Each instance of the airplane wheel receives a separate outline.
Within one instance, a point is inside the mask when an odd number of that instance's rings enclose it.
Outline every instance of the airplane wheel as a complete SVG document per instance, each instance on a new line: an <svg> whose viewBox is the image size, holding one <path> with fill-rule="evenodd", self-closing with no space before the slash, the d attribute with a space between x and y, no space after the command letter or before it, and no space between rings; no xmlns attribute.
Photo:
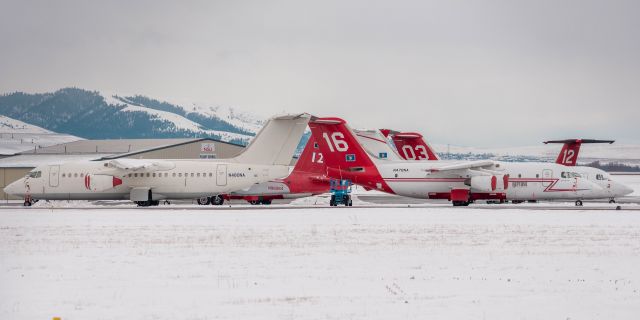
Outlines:
<svg viewBox="0 0 640 320"><path fill-rule="evenodd" d="M576 206L583 206L583 202L580 200L576 200L575 205Z"/></svg>
<svg viewBox="0 0 640 320"><path fill-rule="evenodd" d="M352 201L353 200L349 199L348 204L349 207L353 206L352 205Z"/></svg>
<svg viewBox="0 0 640 320"><path fill-rule="evenodd" d="M202 197L197 199L197 203L200 205L206 205L210 204L211 200L210 197Z"/></svg>
<svg viewBox="0 0 640 320"><path fill-rule="evenodd" d="M336 206L335 195L331 195L330 202L330 206Z"/></svg>
<svg viewBox="0 0 640 320"><path fill-rule="evenodd" d="M616 203L615 199L611 199L610 198L609 203L614 204L612 203Z"/></svg>
<svg viewBox="0 0 640 320"><path fill-rule="evenodd" d="M222 205L224 202L224 197L222 197L221 195L217 195L212 197L210 203L213 205Z"/></svg>
<svg viewBox="0 0 640 320"><path fill-rule="evenodd" d="M159 206L160 202L159 200L152 200L151 202L150 200L150 205L153 206Z"/></svg>
<svg viewBox="0 0 640 320"><path fill-rule="evenodd" d="M248 202L252 205L258 205L260 202L256 200L252 200Z"/></svg>
<svg viewBox="0 0 640 320"><path fill-rule="evenodd" d="M23 204L23 206L32 206L32 203L29 201L25 200Z"/></svg>
<svg viewBox="0 0 640 320"><path fill-rule="evenodd" d="M469 204L469 202L465 201L452 201L454 207L455 206L468 206Z"/></svg>
<svg viewBox="0 0 640 320"><path fill-rule="evenodd" d="M261 204L262 203L264 205L270 205L272 202L272 200L262 200Z"/></svg>

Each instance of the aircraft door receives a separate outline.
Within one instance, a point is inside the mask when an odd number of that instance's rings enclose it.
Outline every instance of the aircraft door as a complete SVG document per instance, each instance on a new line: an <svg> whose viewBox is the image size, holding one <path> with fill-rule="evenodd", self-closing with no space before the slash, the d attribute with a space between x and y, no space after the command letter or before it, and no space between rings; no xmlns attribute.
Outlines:
<svg viewBox="0 0 640 320"><path fill-rule="evenodd" d="M548 169L544 169L542 172L542 179L544 179L545 180L541 183L544 187L548 187L552 182L551 180L553 177L553 175L552 170Z"/></svg>
<svg viewBox="0 0 640 320"><path fill-rule="evenodd" d="M49 186L52 187L57 187L59 184L59 176L60 166L58 165L52 165L50 166L49 167Z"/></svg>
<svg viewBox="0 0 640 320"><path fill-rule="evenodd" d="M218 164L217 167L216 182L217 186L226 186L227 182L227 165L225 164Z"/></svg>

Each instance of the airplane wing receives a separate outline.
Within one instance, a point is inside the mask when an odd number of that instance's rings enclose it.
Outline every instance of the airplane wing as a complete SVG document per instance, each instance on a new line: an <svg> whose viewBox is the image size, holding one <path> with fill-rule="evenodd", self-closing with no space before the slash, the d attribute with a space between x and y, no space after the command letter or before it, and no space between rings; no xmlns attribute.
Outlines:
<svg viewBox="0 0 640 320"><path fill-rule="evenodd" d="M117 159L111 160L105 163L105 167L113 169L117 171L122 174L145 172L149 172L170 170L175 167L175 163L168 161L156 160L134 159L124 159Z"/></svg>
<svg viewBox="0 0 640 320"><path fill-rule="evenodd" d="M494 165L494 161L490 160L479 160L475 161L472 161L443 166L441 167L437 167L430 169L431 172L454 171L458 170L475 169L482 169L486 167L490 167Z"/></svg>

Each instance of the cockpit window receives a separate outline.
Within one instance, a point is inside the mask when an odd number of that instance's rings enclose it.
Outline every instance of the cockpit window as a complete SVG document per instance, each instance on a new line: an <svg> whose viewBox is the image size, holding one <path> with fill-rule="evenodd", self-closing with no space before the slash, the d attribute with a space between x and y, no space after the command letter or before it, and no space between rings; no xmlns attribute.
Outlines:
<svg viewBox="0 0 640 320"><path fill-rule="evenodd" d="M561 177L564 178L578 178L582 176L578 173L574 172L561 172Z"/></svg>
<svg viewBox="0 0 640 320"><path fill-rule="evenodd" d="M41 171L31 171L30 173L29 171L28 177L31 178L40 178L41 176Z"/></svg>
<svg viewBox="0 0 640 320"><path fill-rule="evenodd" d="M607 180L608 178L603 174L596 174L596 179L599 180Z"/></svg>

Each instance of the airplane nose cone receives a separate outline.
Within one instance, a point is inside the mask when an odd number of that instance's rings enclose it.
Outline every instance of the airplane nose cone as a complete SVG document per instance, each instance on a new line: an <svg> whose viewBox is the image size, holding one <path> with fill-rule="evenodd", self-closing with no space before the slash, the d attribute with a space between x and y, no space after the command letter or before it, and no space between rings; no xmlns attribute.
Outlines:
<svg viewBox="0 0 640 320"><path fill-rule="evenodd" d="M626 185L622 184L620 184L621 190L622 195L625 196L630 194L634 192L634 189L633 189Z"/></svg>
<svg viewBox="0 0 640 320"><path fill-rule="evenodd" d="M18 180L6 186L3 190L6 194L13 195L20 195L24 193L24 190L23 185L21 180Z"/></svg>

